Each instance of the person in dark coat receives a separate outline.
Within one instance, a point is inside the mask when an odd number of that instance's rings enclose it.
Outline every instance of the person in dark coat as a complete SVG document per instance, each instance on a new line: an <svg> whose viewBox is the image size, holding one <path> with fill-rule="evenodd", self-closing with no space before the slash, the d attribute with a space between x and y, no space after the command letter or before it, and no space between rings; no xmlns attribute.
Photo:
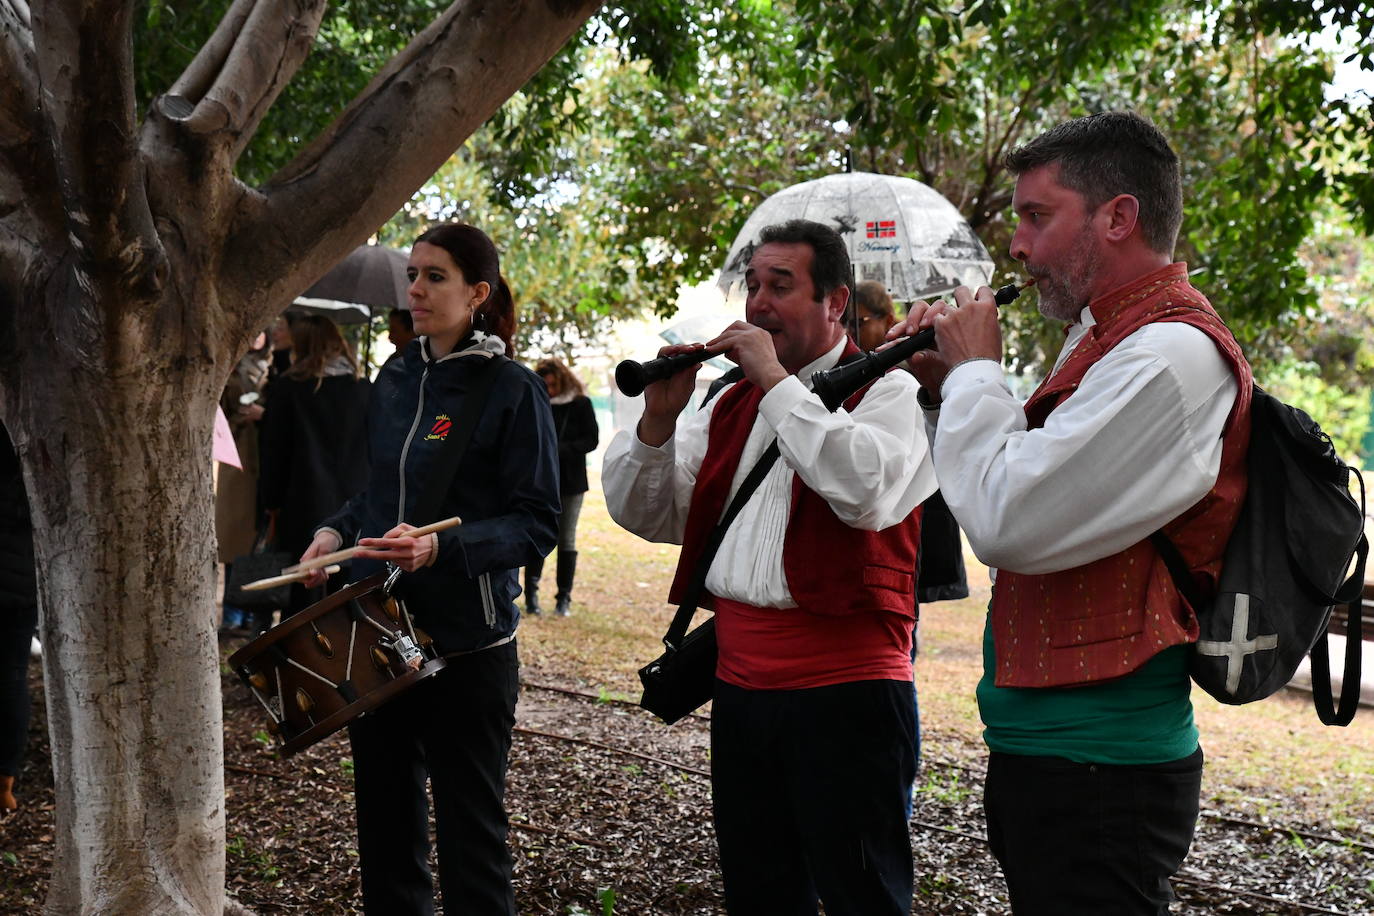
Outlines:
<svg viewBox="0 0 1374 916"><path fill-rule="evenodd" d="M518 688L518 571L554 548L559 510L557 445L548 399L536 374L508 359L515 309L492 240L474 226L447 223L427 231L414 245L408 264L410 310L419 339L379 372L368 409L372 468L366 487L320 527L301 562L355 543L360 547L351 576L365 579L390 561L404 571L394 591L447 662L446 667L350 725L364 911L375 916L434 913L425 779L432 788L443 900L447 911L502 916L515 913L504 790ZM489 382L451 483L440 493L431 493L430 479L483 383ZM418 538L402 536L419 516L442 519L458 516L462 524ZM306 583L313 586L325 578L317 572Z"/></svg>
<svg viewBox="0 0 1374 916"><path fill-rule="evenodd" d="M0 423L0 817L17 808L13 789L27 741L30 707L27 679L31 647L38 620L37 596L31 522L20 462L5 427Z"/></svg>
<svg viewBox="0 0 1374 916"><path fill-rule="evenodd" d="M259 424L265 410L260 401L271 364L266 332L258 336L249 352L240 358L221 395L220 406L228 422L241 463L240 468L222 463L218 465L215 493L215 521L219 562L224 564L225 589L233 577L233 560L252 552L259 530L258 492ZM251 613L224 601L220 632L231 633L250 623Z"/></svg>
<svg viewBox="0 0 1374 916"><path fill-rule="evenodd" d="M576 528L585 494L589 488L586 470L586 457L599 443L599 431L594 409L581 382L564 363L554 357L539 361L535 371L543 380L550 399L559 448L560 491L562 510L559 520L558 549L556 576L557 589L555 611L558 616L567 616L570 612L577 557ZM544 563L541 558L525 568L525 600L527 613L534 615L542 613L537 597Z"/></svg>
<svg viewBox="0 0 1374 916"><path fill-rule="evenodd" d="M383 365L401 358L406 348L417 336L414 330L412 318L408 309L392 308L388 316L388 338L394 349L393 353L386 359Z"/></svg>
<svg viewBox="0 0 1374 916"><path fill-rule="evenodd" d="M365 420L370 384L359 376L357 365L337 326L327 317L306 314L291 321L294 359L289 368L269 384L260 433L259 493L269 521L269 544L294 556L307 549L320 522L366 485L369 466ZM294 584L290 604L282 614L296 613L324 595Z"/></svg>

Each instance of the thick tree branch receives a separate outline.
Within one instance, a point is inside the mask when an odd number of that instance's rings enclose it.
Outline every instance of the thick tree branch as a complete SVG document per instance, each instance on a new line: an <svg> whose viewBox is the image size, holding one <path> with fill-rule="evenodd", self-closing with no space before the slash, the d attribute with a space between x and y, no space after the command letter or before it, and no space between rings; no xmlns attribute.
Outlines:
<svg viewBox="0 0 1374 916"><path fill-rule="evenodd" d="M185 98L193 102L204 97L221 70L247 19L259 0L235 0L190 64L169 91L168 96Z"/></svg>
<svg viewBox="0 0 1374 916"><path fill-rule="evenodd" d="M22 142L30 142L36 126L32 113L36 108L38 97L38 83L29 10L26 0L0 0L0 87L4 87L0 92L0 142L6 150Z"/></svg>
<svg viewBox="0 0 1374 916"><path fill-rule="evenodd" d="M286 303L383 223L435 172L449 154L541 67L600 4L597 0L468 0L454 4L390 63L332 125L264 188L262 194L245 195L231 229L220 288L227 296L236 284L262 284L238 289L246 302Z"/></svg>
<svg viewBox="0 0 1374 916"><path fill-rule="evenodd" d="M19 311L29 298L24 275L44 247L65 233L49 144L44 142L43 125L38 113L40 94L29 7L24 0L0 0L0 338L13 331ZM11 366L14 340L0 340L0 360Z"/></svg>
<svg viewBox="0 0 1374 916"><path fill-rule="evenodd" d="M232 163L251 139L260 121L309 53L326 7L324 0L237 0L225 18L182 77L173 86L161 113L185 125L193 133L202 135L225 131L233 138L227 152ZM193 106L187 114L181 98Z"/></svg>
<svg viewBox="0 0 1374 916"><path fill-rule="evenodd" d="M143 190L142 171L136 143L131 28L134 0L37 0L31 8L38 74L42 92L42 116L54 153L54 160L69 236L83 271L97 287L107 284L128 294L110 296L108 301L135 304L155 297L166 276L166 260L156 238Z"/></svg>
<svg viewBox="0 0 1374 916"><path fill-rule="evenodd" d="M39 85L29 8L25 0L0 0L0 88L0 144L0 219L20 202L11 192L13 185L35 157L41 134L41 123L37 115L39 100Z"/></svg>

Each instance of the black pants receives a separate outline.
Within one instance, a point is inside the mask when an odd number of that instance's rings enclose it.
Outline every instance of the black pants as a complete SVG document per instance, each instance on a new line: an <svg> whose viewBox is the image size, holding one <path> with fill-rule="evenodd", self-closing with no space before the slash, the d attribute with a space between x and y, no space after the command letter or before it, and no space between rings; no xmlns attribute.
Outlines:
<svg viewBox="0 0 1374 916"><path fill-rule="evenodd" d="M428 865L429 848L425 780L428 775L434 800L441 886L447 913L501 916L515 913L504 801L505 780L518 688L518 654L515 642L449 660L448 668L350 725L364 910L372 916L404 916L434 913L434 893Z"/></svg>
<svg viewBox="0 0 1374 916"><path fill-rule="evenodd" d="M904 809L915 774L915 714L910 682L875 680L798 690L764 691L746 690L717 681L712 710L712 769L713 807L728 911L736 916L815 916L819 897L829 916L907 916L911 906L914 867Z"/></svg>
<svg viewBox="0 0 1374 916"><path fill-rule="evenodd" d="M1019 916L1098 916L1109 913L1115 916L1164 916L1173 897L1168 879L1178 870L1189 848L1198 816L1203 756L1200 748L1191 756L1163 764L1128 766L1077 763L1061 758L991 753L985 787L985 805L990 845L1006 877L1013 911Z"/></svg>
<svg viewBox="0 0 1374 916"><path fill-rule="evenodd" d="M27 683L32 638L35 632L37 617L37 604L16 609L4 609L4 618L0 620L0 775L18 776L27 739L31 701Z"/></svg>

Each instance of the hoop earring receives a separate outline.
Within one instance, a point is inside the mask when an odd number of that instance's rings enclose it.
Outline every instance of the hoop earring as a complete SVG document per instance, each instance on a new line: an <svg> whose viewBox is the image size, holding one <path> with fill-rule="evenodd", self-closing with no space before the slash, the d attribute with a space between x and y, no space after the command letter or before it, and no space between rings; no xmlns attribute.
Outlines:
<svg viewBox="0 0 1374 916"><path fill-rule="evenodd" d="M475 331L479 331L483 333L487 333L486 318L485 314L480 308L473 311L472 326Z"/></svg>

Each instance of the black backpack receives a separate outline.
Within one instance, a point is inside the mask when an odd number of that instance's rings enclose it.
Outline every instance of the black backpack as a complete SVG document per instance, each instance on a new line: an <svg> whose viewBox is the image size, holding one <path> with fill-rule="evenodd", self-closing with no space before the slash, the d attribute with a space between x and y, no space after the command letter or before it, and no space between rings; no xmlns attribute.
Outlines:
<svg viewBox="0 0 1374 916"><path fill-rule="evenodd" d="M1251 435L1247 457L1248 489L1238 520L1226 546L1216 596L1204 601L1182 557L1161 531L1151 536L1179 589L1197 613L1201 632L1190 661L1193 680L1220 702L1236 705L1265 698L1287 684L1304 657L1310 653L1313 701L1323 724L1348 725L1355 713L1361 690L1362 595L1368 544L1364 531L1364 485L1362 477L1339 458L1327 434L1305 413L1253 387ZM1334 605L1349 605L1345 664L1339 709L1333 708L1326 634ZM1356 503L1349 489L1351 474L1359 481L1360 503ZM1345 576L1353 558L1356 565L1350 577Z"/></svg>

